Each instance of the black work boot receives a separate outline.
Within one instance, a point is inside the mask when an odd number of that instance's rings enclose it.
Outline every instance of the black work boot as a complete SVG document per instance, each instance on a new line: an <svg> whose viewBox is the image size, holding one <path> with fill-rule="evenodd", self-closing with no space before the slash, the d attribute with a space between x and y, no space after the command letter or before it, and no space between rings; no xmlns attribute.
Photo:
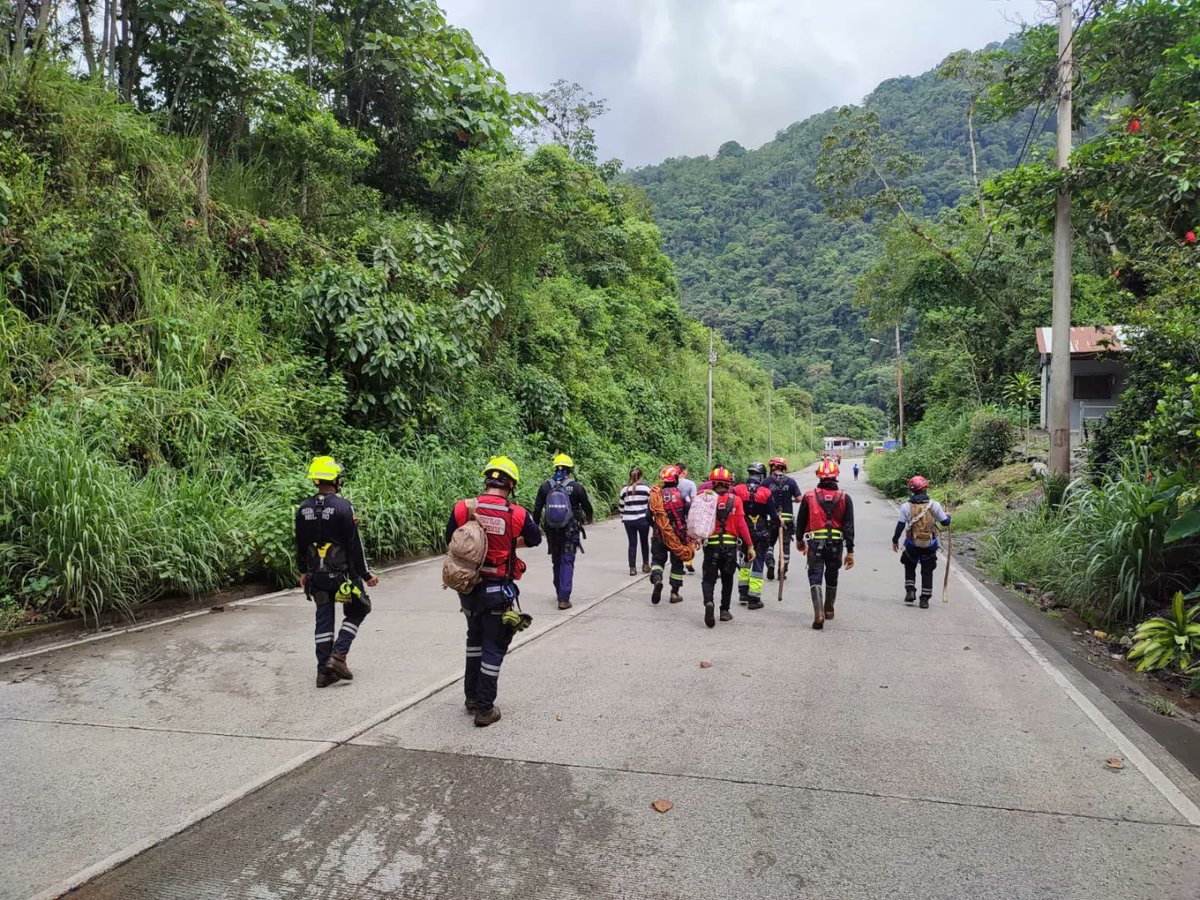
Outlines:
<svg viewBox="0 0 1200 900"><path fill-rule="evenodd" d="M905 589L905 595L904 602L911 604L916 600L916 588L908 584Z"/></svg>
<svg viewBox="0 0 1200 900"><path fill-rule="evenodd" d="M732 621L733 617L729 609L721 609L719 617L721 622L725 622Z"/></svg>
<svg viewBox="0 0 1200 900"><path fill-rule="evenodd" d="M930 596L926 594L922 594L920 598L919 605L920 608L925 609L929 607Z"/></svg>
<svg viewBox="0 0 1200 900"><path fill-rule="evenodd" d="M766 568L766 576L767 580L772 581L775 579L775 565L768 565Z"/></svg>
<svg viewBox="0 0 1200 900"><path fill-rule="evenodd" d="M342 679L349 680L353 680L353 674L347 664L345 655L334 654L330 658L327 664L328 669Z"/></svg>
<svg viewBox="0 0 1200 900"><path fill-rule="evenodd" d="M747 605L747 609L754 610L762 609L764 606L760 598L751 598Z"/></svg>
<svg viewBox="0 0 1200 900"><path fill-rule="evenodd" d="M485 711L481 710L477 710L474 717L474 724L478 727L486 727L500 720L501 713L498 707L494 706Z"/></svg>
<svg viewBox="0 0 1200 900"><path fill-rule="evenodd" d="M316 688L324 688L340 680L340 676L327 667L321 667L318 671L316 678Z"/></svg>
<svg viewBox="0 0 1200 900"><path fill-rule="evenodd" d="M835 602L838 589L836 585L826 585L824 605L824 616L826 620L832 620L835 616Z"/></svg>
<svg viewBox="0 0 1200 900"><path fill-rule="evenodd" d="M663 587L661 580L660 582L655 583L653 588L651 600L653 604L660 604Z"/></svg>
<svg viewBox="0 0 1200 900"><path fill-rule="evenodd" d="M821 585L811 585L810 590L814 615L814 620L812 624L812 628L818 630L823 629L824 622L825 618L824 613L824 603Z"/></svg>
<svg viewBox="0 0 1200 900"><path fill-rule="evenodd" d="M714 610L714 605L712 601L706 601L704 604L704 622L708 628L713 628L715 625ZM722 611L722 618L725 614L725 611Z"/></svg>

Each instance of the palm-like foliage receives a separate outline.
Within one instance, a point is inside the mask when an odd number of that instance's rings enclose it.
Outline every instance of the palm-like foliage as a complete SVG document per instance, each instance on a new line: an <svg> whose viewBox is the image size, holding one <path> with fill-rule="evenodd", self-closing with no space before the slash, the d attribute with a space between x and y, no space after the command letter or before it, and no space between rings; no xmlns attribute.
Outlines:
<svg viewBox="0 0 1200 900"><path fill-rule="evenodd" d="M1200 665L1193 666L1193 660L1200 656L1200 602L1185 610L1183 592L1174 594L1169 616L1154 617L1142 623L1135 632L1135 644L1127 656L1131 661L1138 660L1137 667L1138 671L1153 671L1177 665L1180 670L1185 672L1200 669Z"/></svg>

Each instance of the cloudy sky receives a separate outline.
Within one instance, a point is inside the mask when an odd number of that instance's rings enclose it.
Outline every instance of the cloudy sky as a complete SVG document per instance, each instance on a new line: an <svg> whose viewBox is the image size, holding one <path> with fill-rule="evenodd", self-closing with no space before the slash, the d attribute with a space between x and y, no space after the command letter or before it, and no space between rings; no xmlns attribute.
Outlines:
<svg viewBox="0 0 1200 900"><path fill-rule="evenodd" d="M713 154L721 143L733 138L749 148L761 145L790 123L835 105L857 102L886 77L924 72L957 48L977 49L1014 31L1019 20L1042 20L1048 6L1041 0L438 0L452 23L467 28L515 90L540 91L559 78L575 81L609 103L610 110L597 125L601 159L617 156L630 166L654 163L670 156Z"/></svg>

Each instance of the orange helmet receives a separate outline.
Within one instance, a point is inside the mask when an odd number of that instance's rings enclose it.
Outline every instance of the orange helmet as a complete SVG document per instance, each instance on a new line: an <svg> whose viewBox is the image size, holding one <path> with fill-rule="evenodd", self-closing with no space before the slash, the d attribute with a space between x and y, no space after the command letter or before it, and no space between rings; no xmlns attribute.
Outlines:
<svg viewBox="0 0 1200 900"><path fill-rule="evenodd" d="M778 457L770 459L769 463L769 469L782 468L785 470L788 468L788 462L786 458Z"/></svg>
<svg viewBox="0 0 1200 900"><path fill-rule="evenodd" d="M678 482L681 473L679 467L675 465L667 465L660 470L660 480L666 483Z"/></svg>
<svg viewBox="0 0 1200 900"><path fill-rule="evenodd" d="M715 485L720 484L728 485L732 483L733 477L732 473L726 468L722 466L718 466L711 472L709 480Z"/></svg>
<svg viewBox="0 0 1200 900"><path fill-rule="evenodd" d="M829 459L824 459L818 466L816 470L816 475L819 480L837 480L840 473L838 464Z"/></svg>

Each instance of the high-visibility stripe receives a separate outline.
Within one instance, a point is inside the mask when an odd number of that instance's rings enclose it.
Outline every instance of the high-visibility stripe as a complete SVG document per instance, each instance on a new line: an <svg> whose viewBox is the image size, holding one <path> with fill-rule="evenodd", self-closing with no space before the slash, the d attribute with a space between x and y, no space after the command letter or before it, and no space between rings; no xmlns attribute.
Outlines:
<svg viewBox="0 0 1200 900"><path fill-rule="evenodd" d="M352 634L356 635L358 630L358 626L353 623L344 623L341 628L342 631Z"/></svg>
<svg viewBox="0 0 1200 900"><path fill-rule="evenodd" d="M497 678L500 670L499 666L483 663L480 668L480 672Z"/></svg>

